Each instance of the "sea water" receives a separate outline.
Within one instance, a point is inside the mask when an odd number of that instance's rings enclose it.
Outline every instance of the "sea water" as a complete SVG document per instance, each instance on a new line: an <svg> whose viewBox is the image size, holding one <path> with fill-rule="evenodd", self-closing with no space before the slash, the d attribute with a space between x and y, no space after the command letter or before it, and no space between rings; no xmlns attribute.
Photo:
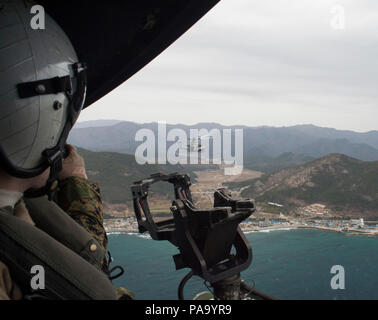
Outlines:
<svg viewBox="0 0 378 320"><path fill-rule="evenodd" d="M266 232L256 232L245 234L253 249L253 260L251 265L241 276L250 284L263 291L281 299L378 299L378 237L350 236L341 233L313 230L296 229ZM187 269L176 271L172 257L178 250L167 241L153 241L150 237L133 234L115 234L109 236L109 249L114 259L113 265L120 265L124 267L125 275L113 281L116 286L122 286L134 292L137 299L177 299L177 288L181 279L189 270ZM208 290L201 278L195 277L188 282L184 293L186 299L192 299L196 293ZM331 288L331 280L336 274L331 274L331 268L336 265L343 266L345 273L345 288L336 290Z"/></svg>

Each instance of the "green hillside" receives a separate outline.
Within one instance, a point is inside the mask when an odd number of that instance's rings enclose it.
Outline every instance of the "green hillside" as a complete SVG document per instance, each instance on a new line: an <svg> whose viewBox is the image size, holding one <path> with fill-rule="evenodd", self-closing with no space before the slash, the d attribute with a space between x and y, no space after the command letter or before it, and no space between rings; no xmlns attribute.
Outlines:
<svg viewBox="0 0 378 320"><path fill-rule="evenodd" d="M88 178L93 181L99 182L103 200L110 203L123 203L132 200L130 188L133 182L140 180L158 172L169 173L176 172L189 173L193 182L195 179L195 174L187 167L185 168L180 165L139 165L135 160L134 156L130 155L111 152L94 152L78 148L78 153L84 158L87 172ZM151 191L162 195L172 194L173 189L170 185L161 183L153 186Z"/></svg>
<svg viewBox="0 0 378 320"><path fill-rule="evenodd" d="M260 201L268 201L281 203L290 208L296 206L300 203L304 203L308 204L320 202L326 204L335 210L342 213L351 212L371 214L378 214L378 162L365 162L358 160L339 154L332 154L303 165L284 169L256 180L230 185L232 188L249 186L243 190L242 195L252 197Z"/></svg>
<svg viewBox="0 0 378 320"><path fill-rule="evenodd" d="M287 152L283 153L277 157L273 157L257 152L251 152L251 154L245 161L245 167L249 169L258 171L266 173L271 173L276 172L282 169L290 167L304 164L311 161L315 159L314 157L307 156L303 154L296 154L291 152Z"/></svg>

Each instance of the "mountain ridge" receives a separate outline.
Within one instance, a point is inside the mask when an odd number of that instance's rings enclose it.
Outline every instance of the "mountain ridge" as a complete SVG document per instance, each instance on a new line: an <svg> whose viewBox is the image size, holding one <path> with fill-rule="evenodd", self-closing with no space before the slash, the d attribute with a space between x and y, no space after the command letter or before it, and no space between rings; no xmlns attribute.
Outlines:
<svg viewBox="0 0 378 320"><path fill-rule="evenodd" d="M262 178L237 184L229 185L233 188L238 187L244 187L242 195L248 197L253 197L260 201L267 201L284 204L287 208L292 209L301 205L306 205L318 202L325 204L335 211L345 215L357 216L361 215L370 216L378 216L378 186L377 182L378 176L378 161L367 162L352 158L342 154L331 154L302 165L283 169L277 172L262 177Z"/></svg>
<svg viewBox="0 0 378 320"><path fill-rule="evenodd" d="M258 153L270 157L278 157L283 153L290 152L316 158L332 153L342 153L352 157L367 161L378 160L378 131L370 131L366 133L361 133L350 131L318 127L311 125L304 125L285 127L273 127L263 126L259 127L237 126L225 126L215 123L199 123L193 126L178 124L167 124L167 130L175 128L188 132L191 128L216 129L243 129L243 139L244 163L248 163L250 159ZM157 137L157 122L140 124L128 121L123 121L113 125L93 127L75 128L70 132L69 143L94 151L106 151L133 154L141 142L134 141L136 132L141 129L151 129ZM174 143L169 141L167 147Z"/></svg>

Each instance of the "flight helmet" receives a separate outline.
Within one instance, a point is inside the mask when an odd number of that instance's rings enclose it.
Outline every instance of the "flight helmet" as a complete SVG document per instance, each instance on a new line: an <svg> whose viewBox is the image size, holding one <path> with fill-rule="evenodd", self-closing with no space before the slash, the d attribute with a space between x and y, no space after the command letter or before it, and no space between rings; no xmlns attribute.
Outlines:
<svg viewBox="0 0 378 320"><path fill-rule="evenodd" d="M45 12L44 29L33 29L31 21L33 17L31 10L33 2L19 0L0 0L0 167L10 175L21 178L30 178L38 175L50 167L50 182L56 179L57 175L60 170L67 137L76 120L83 106L87 87L85 65L79 61L75 51L68 37L55 21Z"/></svg>

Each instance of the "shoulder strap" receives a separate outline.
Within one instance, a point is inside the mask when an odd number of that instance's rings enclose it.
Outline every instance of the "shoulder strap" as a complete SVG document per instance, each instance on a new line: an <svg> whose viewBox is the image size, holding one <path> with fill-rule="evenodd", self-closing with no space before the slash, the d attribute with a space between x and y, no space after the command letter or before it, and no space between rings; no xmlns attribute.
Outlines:
<svg viewBox="0 0 378 320"><path fill-rule="evenodd" d="M39 229L10 214L6 209L0 209L0 259L10 268L12 276L24 292L31 292L30 283L32 276L30 273L32 267L36 265L40 265L44 267L45 273L45 288L39 292L45 297L53 299L66 299L73 300L90 299L101 300L116 299L116 293L110 281L105 274L67 247L54 239L50 235Z"/></svg>
<svg viewBox="0 0 378 320"><path fill-rule="evenodd" d="M105 253L99 244L88 232L69 216L58 206L53 201L49 201L46 197L41 197L39 198L34 198L24 199L24 201L29 213L36 225L36 227L42 230L48 234L53 238L81 256L99 269L101 269Z"/></svg>

